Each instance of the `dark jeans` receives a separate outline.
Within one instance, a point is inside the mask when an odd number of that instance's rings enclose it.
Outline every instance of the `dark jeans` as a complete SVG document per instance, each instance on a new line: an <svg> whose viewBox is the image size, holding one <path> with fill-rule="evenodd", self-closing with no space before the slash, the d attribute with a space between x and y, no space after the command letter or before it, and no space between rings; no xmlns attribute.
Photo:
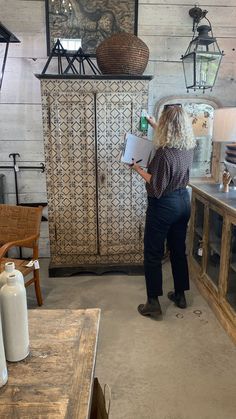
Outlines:
<svg viewBox="0 0 236 419"><path fill-rule="evenodd" d="M189 280L188 267L186 255L186 245L185 245L187 226L190 215L190 199L187 189L180 189L158 199L148 197L148 206L146 214L146 219L144 241L144 264L147 294L147 298L154 298L163 294L162 285L162 260L164 253L164 247L166 238L169 251L175 291L183 291L189 289Z"/></svg>

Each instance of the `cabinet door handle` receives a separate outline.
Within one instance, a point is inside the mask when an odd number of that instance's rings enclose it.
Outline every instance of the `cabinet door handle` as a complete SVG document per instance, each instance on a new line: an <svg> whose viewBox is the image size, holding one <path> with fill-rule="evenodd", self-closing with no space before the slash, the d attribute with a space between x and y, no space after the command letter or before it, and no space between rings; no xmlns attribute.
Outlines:
<svg viewBox="0 0 236 419"><path fill-rule="evenodd" d="M106 177L105 174L102 174L100 177L100 182L102 186L105 182Z"/></svg>

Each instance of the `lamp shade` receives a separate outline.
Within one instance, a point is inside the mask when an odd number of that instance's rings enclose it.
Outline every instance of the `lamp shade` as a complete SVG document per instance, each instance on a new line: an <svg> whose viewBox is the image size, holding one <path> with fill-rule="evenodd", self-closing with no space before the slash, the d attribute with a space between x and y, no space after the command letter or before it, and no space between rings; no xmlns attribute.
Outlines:
<svg viewBox="0 0 236 419"><path fill-rule="evenodd" d="M212 141L215 142L236 142L236 107L234 108L223 108L214 110L213 127L213 132Z"/></svg>

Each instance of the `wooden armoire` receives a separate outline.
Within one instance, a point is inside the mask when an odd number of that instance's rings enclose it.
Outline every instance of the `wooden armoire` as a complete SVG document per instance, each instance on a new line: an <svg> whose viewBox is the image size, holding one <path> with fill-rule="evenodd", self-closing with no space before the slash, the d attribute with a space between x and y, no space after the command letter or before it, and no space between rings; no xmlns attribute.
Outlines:
<svg viewBox="0 0 236 419"><path fill-rule="evenodd" d="M146 202L145 184L137 174L120 162L125 133L130 132L140 135L139 128L139 120L141 109L148 107L148 95L150 76L133 77L129 76L111 76L37 75L41 82L43 121L43 130L46 166L47 191L49 211L49 229L51 256L49 272L51 276L65 276L83 272L123 271L129 273L135 273L142 270L143 250L143 230L145 218Z"/></svg>

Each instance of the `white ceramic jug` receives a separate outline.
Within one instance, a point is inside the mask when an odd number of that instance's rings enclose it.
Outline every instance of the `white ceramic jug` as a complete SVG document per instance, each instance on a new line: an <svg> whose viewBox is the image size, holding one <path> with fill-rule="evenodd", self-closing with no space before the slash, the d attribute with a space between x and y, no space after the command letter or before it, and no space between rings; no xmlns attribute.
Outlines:
<svg viewBox="0 0 236 419"><path fill-rule="evenodd" d="M6 383L8 380L8 375L6 363L4 347L3 340L2 332L2 328L1 319L0 320L0 387L1 387L6 384Z"/></svg>
<svg viewBox="0 0 236 419"><path fill-rule="evenodd" d="M21 272L20 271L15 269L15 263L13 262L9 262L5 263L5 269L0 275L0 289L7 281L7 277L9 274L13 274L17 275L18 280L24 285L24 278Z"/></svg>
<svg viewBox="0 0 236 419"><path fill-rule="evenodd" d="M3 337L4 342L6 359L9 361L14 362L24 359L29 353L29 344L28 321L27 304L25 287L19 282L16 274L10 274L7 278L7 283L1 288L0 295L2 317Z"/></svg>

